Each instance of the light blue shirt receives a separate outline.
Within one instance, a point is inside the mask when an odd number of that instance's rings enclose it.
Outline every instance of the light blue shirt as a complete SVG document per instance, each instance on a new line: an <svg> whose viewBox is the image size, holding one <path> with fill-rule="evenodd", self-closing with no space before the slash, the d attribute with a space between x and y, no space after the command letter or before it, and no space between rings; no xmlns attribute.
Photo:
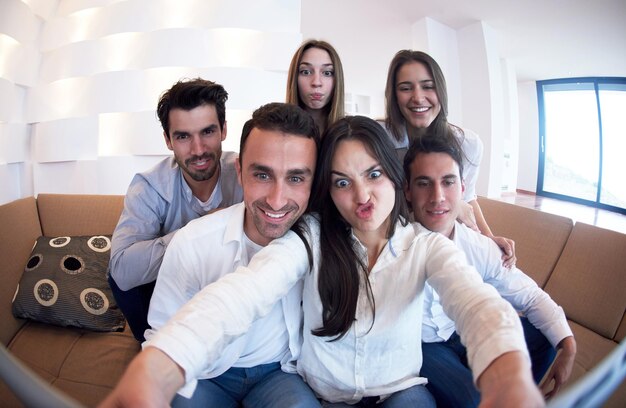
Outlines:
<svg viewBox="0 0 626 408"><path fill-rule="evenodd" d="M160 162L150 170L135 175L129 187L125 198L123 211L112 237L111 258L109 268L111 275L121 290L128 290L140 285L152 282L156 279L165 251L175 232L190 221L206 214L207 210L203 209L200 202L192 193L182 174L182 170L171 156ZM209 209L228 206L242 201L243 197L241 188L238 182L235 168L236 152L223 152L220 161L220 177L210 200Z"/></svg>

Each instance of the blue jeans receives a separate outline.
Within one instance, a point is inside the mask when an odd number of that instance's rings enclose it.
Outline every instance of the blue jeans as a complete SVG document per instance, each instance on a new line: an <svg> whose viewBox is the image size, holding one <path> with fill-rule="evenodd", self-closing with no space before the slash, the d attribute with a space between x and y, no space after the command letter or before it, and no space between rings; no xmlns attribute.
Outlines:
<svg viewBox="0 0 626 408"><path fill-rule="evenodd" d="M480 395L473 382L472 374L468 366L466 351L456 331L446 342L436 343L422 343L423 363L420 374L428 379L427 389L431 392L440 407L476 407L480 401ZM533 375L536 382L540 381L554 359L556 352L544 335L530 323L526 318L522 317L521 321L524 331L526 343L530 353Z"/></svg>
<svg viewBox="0 0 626 408"><path fill-rule="evenodd" d="M146 284L138 286L127 291L123 291L118 287L113 278L109 274L108 282L114 297L120 309L124 315L129 326L135 338L141 342L145 341L144 334L145 330L150 328L147 318L150 301L155 285L156 281Z"/></svg>
<svg viewBox="0 0 626 408"><path fill-rule="evenodd" d="M409 407L432 408L436 408L435 400L428 390L422 385L417 385L394 393L388 398L378 405L379 397L368 397L364 398L355 405L350 405L343 403L329 403L325 402L322 404L324 408L342 408L346 407L379 408L402 408Z"/></svg>
<svg viewBox="0 0 626 408"><path fill-rule="evenodd" d="M280 367L280 363L271 363L248 368L232 367L220 376L211 379L199 380L196 389L190 400L177 394L172 403L173 408L204 407L236 408L241 407L269 407L291 407L295 408L320 407L320 403L311 389L298 374L291 374L283 372Z"/></svg>

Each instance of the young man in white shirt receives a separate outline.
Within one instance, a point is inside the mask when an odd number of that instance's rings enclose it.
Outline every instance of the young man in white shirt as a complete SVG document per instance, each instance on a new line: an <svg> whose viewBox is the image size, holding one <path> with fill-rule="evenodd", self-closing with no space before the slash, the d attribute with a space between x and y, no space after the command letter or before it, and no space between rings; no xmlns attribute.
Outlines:
<svg viewBox="0 0 626 408"><path fill-rule="evenodd" d="M501 251L493 241L470 229L457 221L464 189L461 148L455 139L442 135L427 134L421 139L414 142L405 156L404 167L407 181L405 195L412 208L415 220L431 230L445 235L464 251L470 264L474 266L486 282L492 285L523 315L522 322L532 362L533 374L536 382L540 381L548 369L555 356L554 348L561 350L545 379L554 381L554 386L548 395L553 395L570 376L576 351L576 343L566 320L563 310L529 277L514 266L509 269L502 265ZM481 397L473 382L471 372L467 366L466 349L461 343L453 322L444 312L436 292L427 284L424 308L424 319L422 327L423 351L423 365L420 373L430 381L427 386L440 406L460 407L477 406Z"/></svg>
<svg viewBox="0 0 626 408"><path fill-rule="evenodd" d="M307 209L314 173L319 137L316 125L309 115L296 106L279 103L273 103L260 107L245 125L242 134L239 159L236 163L237 174L243 189L243 202L192 221L178 231L170 243L164 257L150 305L148 321L153 330L145 331L148 340L186 303L204 287L232 272L240 265L246 265L255 253L274 239L283 236ZM319 406L316 397L295 370L295 362L301 347L301 315L302 283L292 288L273 308L269 314L253 323L247 333L227 346L219 359L208 367L195 387L183 388L173 401L173 406L258 407L300 407Z"/></svg>

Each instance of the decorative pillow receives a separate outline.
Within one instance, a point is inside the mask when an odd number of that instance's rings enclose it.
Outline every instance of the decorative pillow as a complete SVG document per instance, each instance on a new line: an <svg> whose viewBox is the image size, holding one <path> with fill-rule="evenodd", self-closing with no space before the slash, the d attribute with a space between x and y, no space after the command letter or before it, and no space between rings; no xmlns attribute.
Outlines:
<svg viewBox="0 0 626 408"><path fill-rule="evenodd" d="M124 328L124 318L113 297L107 281L107 272L111 245L110 236L81 236L67 237L42 237L38 238L20 281L13 300L13 312L14 316L62 326L73 326L98 331L114 331Z"/></svg>

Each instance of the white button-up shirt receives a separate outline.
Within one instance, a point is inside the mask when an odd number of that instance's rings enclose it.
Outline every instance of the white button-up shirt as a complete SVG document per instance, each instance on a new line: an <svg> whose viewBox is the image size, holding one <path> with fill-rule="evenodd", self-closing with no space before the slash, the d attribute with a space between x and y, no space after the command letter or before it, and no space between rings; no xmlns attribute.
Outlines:
<svg viewBox="0 0 626 408"><path fill-rule="evenodd" d="M318 268L320 260L319 224L310 217L308 221L311 234L309 242L313 250L314 265L311 274L305 247L301 240L291 232L259 251L246 268L242 268L204 289L147 343L166 353L184 369L187 381L191 381L201 373L208 361L216 359L227 344L245 332L251 321L269 312L274 302L285 294L301 277L305 278L303 301L304 316L304 343L298 363L298 371L319 396L330 402L355 402L366 396L384 396L427 381L419 376L421 365L421 329L424 284L426 280L440 293L445 310L457 321L460 334L468 349L468 358L476 379L496 357L511 351L527 353L520 322L514 309L498 295L494 288L483 283L481 278L451 241L439 234L428 231L418 224L400 225L370 272L370 281L376 304L375 321L366 300L362 295L357 307L356 322L345 336L336 341L312 335L311 330L321 327L321 304L317 289ZM367 257L363 249L360 256Z"/></svg>
<svg viewBox="0 0 626 408"><path fill-rule="evenodd" d="M472 230L456 221L452 240L465 254L470 264L475 267L485 282L495 287L503 298L510 302L514 308L528 318L531 323L542 332L555 348L560 341L572 334L563 310L529 277L516 267L509 269L502 266L501 251L493 240ZM438 294L427 283L425 293L423 337L423 342L440 342L448 340L452 333L456 330L454 322L443 311Z"/></svg>
<svg viewBox="0 0 626 408"><path fill-rule="evenodd" d="M178 231L166 251L151 300L148 316L148 321L153 330L146 330L146 339L150 339L186 303L204 287L218 280L223 276L234 271L237 267L248 263L245 246L245 237L243 229L245 209L244 202L194 220ZM301 282L296 285L274 306L269 314L251 324L245 336L241 336L225 347L219 358L204 362L204 367L198 378L214 378L232 367L248 367L280 361L285 371L295 373L295 360L299 354L302 342L301 337L302 312L301 308L302 286ZM192 384L180 394L189 395L194 388ZM222 306L236 305L239 300L235 298ZM199 321L190 324L203 324Z"/></svg>

